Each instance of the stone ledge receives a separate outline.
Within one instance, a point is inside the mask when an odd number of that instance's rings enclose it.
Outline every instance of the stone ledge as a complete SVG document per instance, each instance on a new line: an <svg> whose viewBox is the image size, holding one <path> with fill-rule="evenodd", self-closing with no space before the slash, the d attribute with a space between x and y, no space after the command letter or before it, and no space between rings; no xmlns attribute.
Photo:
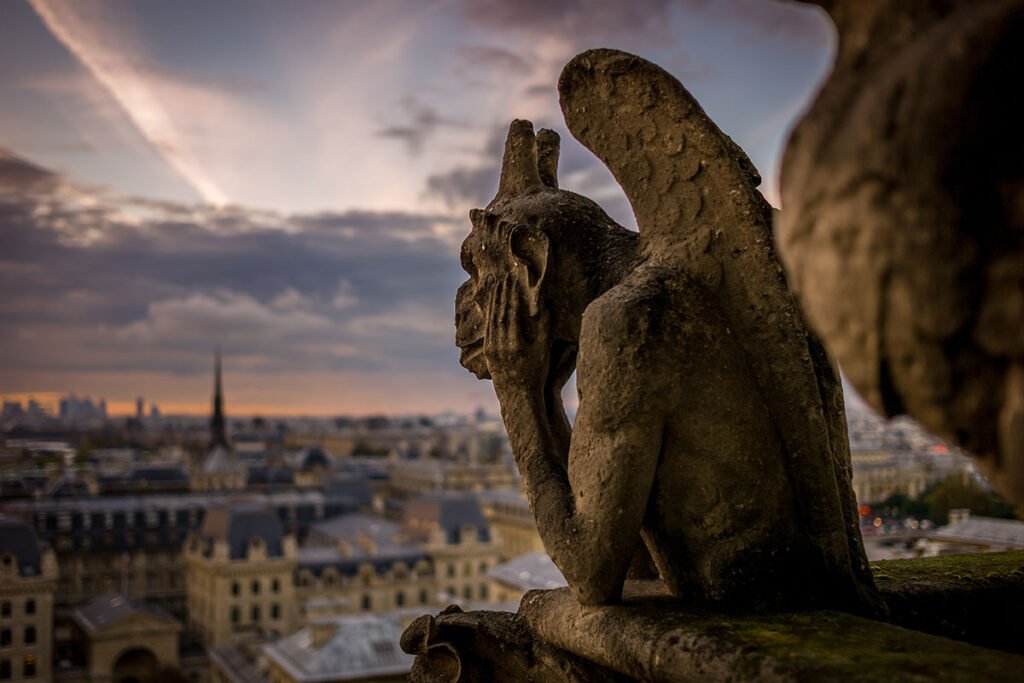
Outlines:
<svg viewBox="0 0 1024 683"><path fill-rule="evenodd" d="M981 647L846 614L825 611L757 616L722 616L690 611L658 596L636 595L618 607L582 608L567 589L528 593L518 613L543 642L638 680L668 683L687 681L1019 681L1024 668L1024 657Z"/></svg>
<svg viewBox="0 0 1024 683"><path fill-rule="evenodd" d="M529 592L517 613L447 611L435 619L423 616L403 635L403 650L419 655L411 681L532 681L536 683L639 680L666 683L689 681L1019 681L1024 670L1024 657L944 637L937 632L1020 651L1016 628L1024 601L1024 552L885 562L875 568L882 593L891 604L891 624L841 613L824 611L762 615L726 615L697 612L665 594L659 583L628 582L623 604L610 607L581 607L566 589ZM920 623L919 631L901 627Z"/></svg>
<svg viewBox="0 0 1024 683"><path fill-rule="evenodd" d="M905 627L993 648L1024 654L1024 642L1019 633L1021 615L1024 611L1024 550L998 553L959 555L873 563L872 567L877 585L891 612L889 621Z"/></svg>

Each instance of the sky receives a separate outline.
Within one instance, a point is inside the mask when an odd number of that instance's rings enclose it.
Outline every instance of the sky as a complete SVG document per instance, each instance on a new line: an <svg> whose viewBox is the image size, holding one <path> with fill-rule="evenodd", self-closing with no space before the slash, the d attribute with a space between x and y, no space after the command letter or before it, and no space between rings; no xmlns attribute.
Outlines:
<svg viewBox="0 0 1024 683"><path fill-rule="evenodd" d="M468 209L485 205L496 190L504 134L512 118L526 118L562 133L561 186L592 197L627 228L635 225L627 202L608 171L564 130L555 87L562 65L585 48L610 47L637 53L677 75L721 128L744 148L766 179L761 190L777 206L777 167L786 135L829 69L835 38L825 16L814 6L765 0L437 0L238 1L9 0L0 9L0 396L52 398L66 392L105 398L115 411L133 410L136 395L159 404L164 414L208 411L214 347L223 349L227 410L233 414L316 415L494 410L493 389L460 368L454 340L454 292L466 275L460 270L458 245L469 230Z"/></svg>

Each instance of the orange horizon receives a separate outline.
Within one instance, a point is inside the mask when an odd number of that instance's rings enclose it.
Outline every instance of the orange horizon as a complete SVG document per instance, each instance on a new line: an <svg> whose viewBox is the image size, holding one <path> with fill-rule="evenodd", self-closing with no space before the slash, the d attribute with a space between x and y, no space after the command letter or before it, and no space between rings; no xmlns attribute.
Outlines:
<svg viewBox="0 0 1024 683"><path fill-rule="evenodd" d="M225 411L227 418L238 417L306 417L327 418L341 416L393 415L416 414L436 414L450 411L450 409L440 409L433 411L397 411L393 408L375 407L365 407L353 410L337 409L316 409L291 406L276 406L244 403L236 405L226 404ZM17 401L24 406L30 399L34 399L48 412L54 415L58 414L59 400L72 394L68 392L42 391L44 392L15 392L0 394L0 401ZM145 401L146 416L153 402L158 406L161 416L187 416L192 417L209 416L212 411L211 402L195 403ZM107 401L107 417L130 417L136 414L134 401ZM96 402L102 398L81 394L74 394L80 398L90 398Z"/></svg>

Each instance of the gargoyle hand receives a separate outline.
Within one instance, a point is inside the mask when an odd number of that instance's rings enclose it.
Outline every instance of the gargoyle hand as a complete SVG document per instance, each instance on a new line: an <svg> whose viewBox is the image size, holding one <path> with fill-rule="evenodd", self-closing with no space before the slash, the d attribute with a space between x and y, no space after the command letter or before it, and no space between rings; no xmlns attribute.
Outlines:
<svg viewBox="0 0 1024 683"><path fill-rule="evenodd" d="M491 293L484 345L484 353L488 369L500 398L503 390L515 388L525 389L540 397L548 378L550 345L548 337L547 313L542 306L536 316L529 316L523 293L517 283L515 276L510 274L498 279Z"/></svg>

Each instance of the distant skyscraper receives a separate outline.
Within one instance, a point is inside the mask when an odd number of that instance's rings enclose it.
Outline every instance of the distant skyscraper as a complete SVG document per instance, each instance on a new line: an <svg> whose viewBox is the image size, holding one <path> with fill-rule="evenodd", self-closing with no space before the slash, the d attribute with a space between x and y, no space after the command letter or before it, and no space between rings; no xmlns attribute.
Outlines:
<svg viewBox="0 0 1024 683"><path fill-rule="evenodd" d="M223 410L222 378L221 373L221 356L219 346L215 353L215 390L213 400L213 413L211 418L210 427L211 440L210 447L213 449L219 446L229 450L229 445L226 432L226 428Z"/></svg>
<svg viewBox="0 0 1024 683"><path fill-rule="evenodd" d="M138 397L136 400L136 419L141 421L145 415L144 410L145 406L145 402L143 397Z"/></svg>

